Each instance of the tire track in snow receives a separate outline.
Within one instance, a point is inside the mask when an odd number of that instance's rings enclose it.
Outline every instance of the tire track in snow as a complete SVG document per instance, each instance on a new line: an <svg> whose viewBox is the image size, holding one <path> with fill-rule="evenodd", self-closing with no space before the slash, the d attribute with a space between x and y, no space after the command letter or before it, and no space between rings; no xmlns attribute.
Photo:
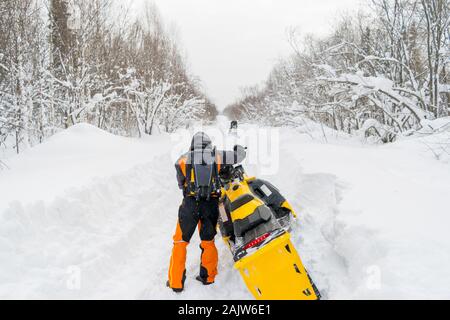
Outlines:
<svg viewBox="0 0 450 320"><path fill-rule="evenodd" d="M158 245L167 242L166 234L169 218L155 206L151 199L161 197L161 188L155 188L156 181L168 181L169 165L164 171L153 164L166 161L163 159L156 159L145 165L140 165L125 173L108 178L97 180L87 188L70 190L49 204L37 203L25 206L17 202L10 205L3 216L4 223L0 226L0 234L4 236L1 246L2 257L11 263L2 266L2 274L9 286L1 286L0 297L47 298L133 298L133 287L139 286L142 281L135 273L146 274L161 256ZM70 266L78 266L81 272L81 290L70 291L67 287L67 271ZM137 266L130 274L124 274L135 259L139 260L144 252L148 266L146 270ZM118 282L113 278L121 274L129 277ZM166 201L166 209L175 208L170 201ZM152 256L152 249L159 252ZM159 223L159 228L154 227Z"/></svg>

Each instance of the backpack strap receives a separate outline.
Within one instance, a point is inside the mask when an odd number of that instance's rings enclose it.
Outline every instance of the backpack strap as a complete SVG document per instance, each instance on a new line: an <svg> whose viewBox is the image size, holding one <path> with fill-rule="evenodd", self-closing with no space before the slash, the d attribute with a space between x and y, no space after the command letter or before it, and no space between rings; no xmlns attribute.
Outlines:
<svg viewBox="0 0 450 320"><path fill-rule="evenodd" d="M188 195L192 194L195 190L192 185L192 168L193 170L192 161L192 157L193 155L191 151L188 155L188 157L186 165L186 194Z"/></svg>
<svg viewBox="0 0 450 320"><path fill-rule="evenodd" d="M223 160L217 154L216 149L214 149L214 157L215 161L213 175L212 174L212 179L214 179L214 183L212 183L212 187L214 187L214 192L220 192L221 188L220 178L219 175L219 171L222 164L221 161Z"/></svg>

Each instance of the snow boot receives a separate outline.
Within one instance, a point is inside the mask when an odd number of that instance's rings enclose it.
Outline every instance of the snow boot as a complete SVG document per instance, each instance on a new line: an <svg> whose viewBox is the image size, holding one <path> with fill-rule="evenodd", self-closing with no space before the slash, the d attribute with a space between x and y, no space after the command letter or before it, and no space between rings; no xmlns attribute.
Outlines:
<svg viewBox="0 0 450 320"><path fill-rule="evenodd" d="M197 275L196 280L202 283L203 285L208 286L214 284L214 282L209 282L205 279L200 276L198 276Z"/></svg>
<svg viewBox="0 0 450 320"><path fill-rule="evenodd" d="M170 288L169 280L168 282L167 280L166 285L167 287L173 290L173 292L178 293L180 293L184 291L184 289L182 289Z"/></svg>

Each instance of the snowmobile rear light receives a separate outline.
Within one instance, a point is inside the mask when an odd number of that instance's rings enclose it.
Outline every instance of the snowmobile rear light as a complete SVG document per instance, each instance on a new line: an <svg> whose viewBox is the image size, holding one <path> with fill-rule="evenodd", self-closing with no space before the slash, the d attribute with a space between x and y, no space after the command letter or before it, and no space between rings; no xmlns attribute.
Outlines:
<svg viewBox="0 0 450 320"><path fill-rule="evenodd" d="M246 250L256 246L266 240L270 235L270 233L267 233L262 236L258 238L257 238L246 245L244 248Z"/></svg>

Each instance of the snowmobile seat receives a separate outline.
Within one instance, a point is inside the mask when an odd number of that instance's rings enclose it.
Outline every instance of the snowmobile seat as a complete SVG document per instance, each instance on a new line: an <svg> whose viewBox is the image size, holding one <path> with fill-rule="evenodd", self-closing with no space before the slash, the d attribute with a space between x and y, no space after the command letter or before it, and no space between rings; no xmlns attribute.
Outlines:
<svg viewBox="0 0 450 320"><path fill-rule="evenodd" d="M263 205L257 208L254 213L250 215L243 219L237 220L234 223L234 229L236 237L243 237L246 232L257 227L258 226L271 220L272 216L272 213L269 208Z"/></svg>
<svg viewBox="0 0 450 320"><path fill-rule="evenodd" d="M234 211L255 199L251 194L244 194L244 195L240 197L234 201L230 204L231 211Z"/></svg>
<svg viewBox="0 0 450 320"><path fill-rule="evenodd" d="M219 228L223 237L228 238L230 238L230 240L234 241L234 230L230 209L229 211L230 206L230 202L228 198L229 197L225 197L222 201L219 206L220 219Z"/></svg>

